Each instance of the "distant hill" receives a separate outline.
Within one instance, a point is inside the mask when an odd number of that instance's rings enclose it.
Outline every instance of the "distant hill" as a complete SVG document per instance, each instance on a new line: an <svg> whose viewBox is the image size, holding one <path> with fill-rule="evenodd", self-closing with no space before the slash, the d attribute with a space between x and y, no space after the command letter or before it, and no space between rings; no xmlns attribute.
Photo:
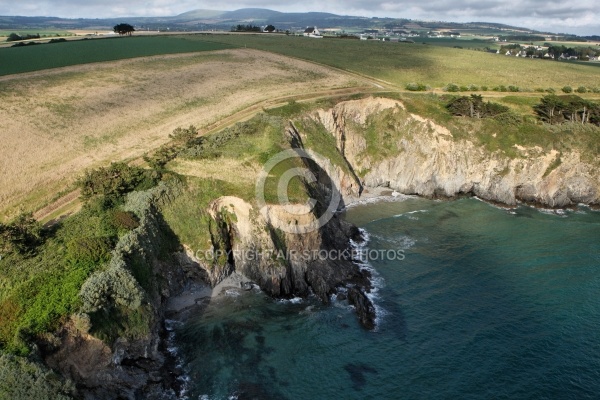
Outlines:
<svg viewBox="0 0 600 400"><path fill-rule="evenodd" d="M171 18L175 20L191 20L196 19L213 18L217 18L228 12L227 11L207 10L201 9L197 9L180 14Z"/></svg>
<svg viewBox="0 0 600 400"><path fill-rule="evenodd" d="M223 14L221 18L233 20L256 19L266 20L279 17L285 13L267 9L255 8L247 8L245 9L241 9L234 11L230 11Z"/></svg>
<svg viewBox="0 0 600 400"><path fill-rule="evenodd" d="M134 17L91 19L71 19L56 17L40 17L0 16L0 30L35 29L111 29L116 24L125 22L134 25L137 29L150 30L188 31L209 29L226 30L239 24L250 24L261 26L270 24L281 30L299 30L309 26L317 26L322 29L333 28L350 30L373 29L386 29L425 30L447 29L472 33L479 32L496 35L527 34L539 34L543 33L525 28L494 23L478 22L464 23L437 21L420 21L407 19L348 16L317 12L297 13L287 13L261 8L246 8L233 11L225 11L198 9L189 11L175 16L159 17Z"/></svg>

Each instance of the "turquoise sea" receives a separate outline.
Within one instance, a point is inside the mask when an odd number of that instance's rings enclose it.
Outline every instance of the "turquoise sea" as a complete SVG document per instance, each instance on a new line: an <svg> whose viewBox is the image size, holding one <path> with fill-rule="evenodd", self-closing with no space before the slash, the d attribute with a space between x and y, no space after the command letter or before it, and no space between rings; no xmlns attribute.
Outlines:
<svg viewBox="0 0 600 400"><path fill-rule="evenodd" d="M345 217L365 230L369 235L368 249L404 250L404 260L371 260L378 288L373 296L379 315L376 332L360 328L356 316L344 300L324 305L315 299L284 301L272 300L257 290L241 295L231 292L173 330L185 374L187 399L557 399L600 398L600 213L586 208L556 212L522 206L513 210L500 209L472 198L453 201L435 201L413 198L402 201L362 205L349 209Z"/></svg>

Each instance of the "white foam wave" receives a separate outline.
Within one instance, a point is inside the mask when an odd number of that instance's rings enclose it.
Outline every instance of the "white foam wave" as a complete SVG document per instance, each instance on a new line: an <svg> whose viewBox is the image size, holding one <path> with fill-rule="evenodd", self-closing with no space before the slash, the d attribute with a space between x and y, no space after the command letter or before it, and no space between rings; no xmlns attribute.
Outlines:
<svg viewBox="0 0 600 400"><path fill-rule="evenodd" d="M488 201L489 200L482 199L477 196L473 196L473 198L479 201L487 204L493 207L501 210L505 210L510 211L515 209L517 207L505 205L504 206L500 204Z"/></svg>
<svg viewBox="0 0 600 400"><path fill-rule="evenodd" d="M177 380L181 382L181 386L180 393L178 398L184 400L190 399L187 395L188 394L191 377L184 372L184 366L185 364L180 352L180 348L176 344L176 334L175 329L185 324L181 321L178 320L164 319L165 327L168 333L166 340L166 350L175 360L177 369L183 373L177 377Z"/></svg>
<svg viewBox="0 0 600 400"><path fill-rule="evenodd" d="M375 308L376 315L375 324L375 331L377 331L382 319L388 313L378 304L379 296L379 292L385 285L385 280L370 263L360 260L354 260L361 270L369 272L371 276L370 282L371 280L372 287L369 293L365 293ZM364 240L360 243L358 243L351 241L351 245L357 252L359 254L364 250L368 250L368 245L371 239L371 234L363 228L358 228Z"/></svg>
<svg viewBox="0 0 600 400"><path fill-rule="evenodd" d="M295 298L287 299L278 299L277 302L284 304L301 304L304 300L303 298L299 297L293 297Z"/></svg>
<svg viewBox="0 0 600 400"><path fill-rule="evenodd" d="M225 292L226 296L233 297L235 298L240 296L241 295L239 291L236 289L227 289Z"/></svg>
<svg viewBox="0 0 600 400"><path fill-rule="evenodd" d="M385 202L400 202L412 199L418 198L418 196L401 194L394 196L391 195L387 196L382 195L380 196L376 196L365 198L360 199L353 202L345 206L344 209L349 209L358 206L378 203Z"/></svg>
<svg viewBox="0 0 600 400"><path fill-rule="evenodd" d="M540 208L536 208L539 212L547 215L551 215L558 216L562 218L564 218L568 217L566 210L562 209L556 209Z"/></svg>
<svg viewBox="0 0 600 400"><path fill-rule="evenodd" d="M379 236L381 235L372 235L378 240L383 242L390 243L400 249L404 250L408 249L412 247L416 244L416 240L408 236L402 236L394 238Z"/></svg>
<svg viewBox="0 0 600 400"><path fill-rule="evenodd" d="M425 213L429 211L430 210L415 210L413 211L407 212L394 215L394 216L392 217L397 218L405 216L408 216L414 214L421 213Z"/></svg>

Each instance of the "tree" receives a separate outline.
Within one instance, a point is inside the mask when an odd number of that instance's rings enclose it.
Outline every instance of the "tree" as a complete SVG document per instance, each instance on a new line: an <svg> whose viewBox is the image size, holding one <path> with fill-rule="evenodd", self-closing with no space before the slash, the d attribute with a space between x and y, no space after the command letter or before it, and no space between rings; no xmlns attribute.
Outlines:
<svg viewBox="0 0 600 400"><path fill-rule="evenodd" d="M155 185L158 178L158 173L135 166L130 166L122 162L116 162L107 167L101 167L95 170L89 170L76 182L81 189L81 198L88 199L96 195L100 195L112 200L118 200L125 194L134 190L151 187Z"/></svg>
<svg viewBox="0 0 600 400"><path fill-rule="evenodd" d="M0 224L0 252L16 252L24 255L33 254L36 248L42 242L42 226L33 218L32 214L21 214L11 223L6 225Z"/></svg>
<svg viewBox="0 0 600 400"><path fill-rule="evenodd" d="M117 33L120 35L124 35L131 36L132 34L135 30L133 26L129 24L124 23L120 23L122 24L115 25L113 29L115 33Z"/></svg>
<svg viewBox="0 0 600 400"><path fill-rule="evenodd" d="M564 120L564 116L562 114L562 110L565 106L563 101L557 96L553 94L549 94L551 95L546 96L541 99L541 103L536 105L533 107L535 112L541 120L550 124L560 123Z"/></svg>
<svg viewBox="0 0 600 400"><path fill-rule="evenodd" d="M275 26L271 25L267 25L265 28L265 32L266 31L270 33L274 32L276 30Z"/></svg>
<svg viewBox="0 0 600 400"><path fill-rule="evenodd" d="M587 100L575 95L571 95L557 96L552 94L542 98L540 103L533 107L540 120L552 124L558 124L566 121L584 124L590 123L598 125L600 121L600 105L591 101Z"/></svg>
<svg viewBox="0 0 600 400"><path fill-rule="evenodd" d="M22 40L22 37L19 35L15 33L11 33L6 40L7 41L18 41Z"/></svg>
<svg viewBox="0 0 600 400"><path fill-rule="evenodd" d="M472 94L470 97L464 96L453 98L446 107L454 116L465 116L473 118L485 118L492 117L509 111L508 107L496 103L484 102L481 95Z"/></svg>

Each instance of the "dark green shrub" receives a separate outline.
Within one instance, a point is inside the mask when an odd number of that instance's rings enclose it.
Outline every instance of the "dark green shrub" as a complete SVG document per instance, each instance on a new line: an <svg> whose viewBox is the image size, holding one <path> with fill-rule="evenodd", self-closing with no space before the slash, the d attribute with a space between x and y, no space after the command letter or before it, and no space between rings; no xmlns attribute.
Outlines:
<svg viewBox="0 0 600 400"><path fill-rule="evenodd" d="M488 102L484 102L481 95L472 94L472 95L468 97L466 96L456 97L450 100L446 107L451 114L457 116L464 116L474 118L483 118L492 117L499 114L506 113L510 108L500 104Z"/></svg>
<svg viewBox="0 0 600 400"><path fill-rule="evenodd" d="M140 225L138 217L133 213L116 209L111 212L112 224L119 230L129 231L136 228Z"/></svg>
<svg viewBox="0 0 600 400"><path fill-rule="evenodd" d="M588 90L587 89L585 86L579 86L576 90L577 93L587 93Z"/></svg>
<svg viewBox="0 0 600 400"><path fill-rule="evenodd" d="M67 248L67 260L73 263L79 263L91 265L105 263L110 259L110 253L114 244L110 238L106 237L86 237L82 238L77 238L68 243Z"/></svg>
<svg viewBox="0 0 600 400"><path fill-rule="evenodd" d="M63 400L72 399L75 394L75 387L73 383L65 380L51 370L39 363L34 362L22 357L5 354L0 354L0 399L23 400L40 400L44 399Z"/></svg>
<svg viewBox="0 0 600 400"><path fill-rule="evenodd" d="M151 168L157 170L163 170L165 165L169 162L176 158L179 153L179 149L175 146L167 144L158 148L153 154L149 155L145 155L143 158L148 164Z"/></svg>
<svg viewBox="0 0 600 400"><path fill-rule="evenodd" d="M517 114L511 111L507 111L493 116L493 119L497 121L503 125L519 125L522 121L522 117Z"/></svg>
<svg viewBox="0 0 600 400"><path fill-rule="evenodd" d="M117 306L110 309L104 310L99 310L90 314L91 324L90 333L103 341L108 345L112 345L116 339L120 337L131 340L141 339L145 338L149 335L153 317L152 311L149 306L142 306L132 310L121 306Z"/></svg>
<svg viewBox="0 0 600 400"><path fill-rule="evenodd" d="M509 86L508 87L508 91L513 92L519 92L519 87L517 86L511 85Z"/></svg>
<svg viewBox="0 0 600 400"><path fill-rule="evenodd" d="M460 87L458 85L451 83L444 88L444 91L449 92L458 92L460 91Z"/></svg>
<svg viewBox="0 0 600 400"><path fill-rule="evenodd" d="M108 167L104 167L86 172L83 177L78 180L78 185L81 189L81 194L84 199L88 199L93 196L100 195L113 199L121 198L125 194L134 190L145 190L155 186L161 175L156 171L150 170L146 170L142 168L128 165L119 161L118 163L113 163Z"/></svg>
<svg viewBox="0 0 600 400"><path fill-rule="evenodd" d="M191 142L197 138L199 133L196 127L191 125L187 128L183 128L179 127L174 130L169 136L176 144L185 145Z"/></svg>
<svg viewBox="0 0 600 400"><path fill-rule="evenodd" d="M34 219L31 213L20 214L13 222L6 225L0 223L0 253L6 253L15 252L22 255L32 255L35 251L38 245L42 243L42 225Z"/></svg>
<svg viewBox="0 0 600 400"><path fill-rule="evenodd" d="M423 91L427 90L427 86L421 83L410 83L405 86L406 90L413 91Z"/></svg>
<svg viewBox="0 0 600 400"><path fill-rule="evenodd" d="M573 91L572 87L570 86L564 86L564 87L560 89L565 93L572 93Z"/></svg>

